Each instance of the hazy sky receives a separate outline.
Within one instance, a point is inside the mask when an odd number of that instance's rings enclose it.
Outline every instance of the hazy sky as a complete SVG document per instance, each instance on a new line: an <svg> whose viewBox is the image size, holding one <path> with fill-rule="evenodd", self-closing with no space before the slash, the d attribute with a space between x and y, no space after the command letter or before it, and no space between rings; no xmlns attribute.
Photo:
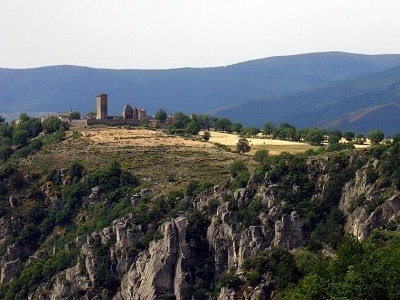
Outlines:
<svg viewBox="0 0 400 300"><path fill-rule="evenodd" d="M162 68L219 66L264 57L333 50L368 54L389 53L400 53L400 0L274 0L120 0L0 0L0 67L20 68L66 64L110 68L136 68L147 69Z"/></svg>

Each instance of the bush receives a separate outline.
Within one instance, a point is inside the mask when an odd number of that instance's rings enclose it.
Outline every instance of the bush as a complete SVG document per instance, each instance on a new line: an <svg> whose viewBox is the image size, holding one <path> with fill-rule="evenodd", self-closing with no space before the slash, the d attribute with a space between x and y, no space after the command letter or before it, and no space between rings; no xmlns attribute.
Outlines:
<svg viewBox="0 0 400 300"><path fill-rule="evenodd" d="M260 150L257 150L257 151L254 156L254 160L260 163L263 163L268 157L268 155L269 151L264 149Z"/></svg>
<svg viewBox="0 0 400 300"><path fill-rule="evenodd" d="M240 173L244 171L248 171L247 167L244 161L242 160L236 160L230 165L229 170L231 175L234 179Z"/></svg>

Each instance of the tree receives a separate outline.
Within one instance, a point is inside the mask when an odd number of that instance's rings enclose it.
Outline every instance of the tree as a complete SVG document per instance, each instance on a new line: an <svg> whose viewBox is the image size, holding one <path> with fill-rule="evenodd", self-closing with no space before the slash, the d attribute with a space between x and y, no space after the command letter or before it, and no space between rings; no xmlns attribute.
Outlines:
<svg viewBox="0 0 400 300"><path fill-rule="evenodd" d="M209 131L207 129L205 132L204 130L203 137L202 136L203 140L208 141L210 139L211 135Z"/></svg>
<svg viewBox="0 0 400 300"><path fill-rule="evenodd" d="M21 113L19 116L19 120L21 123L26 122L31 118L25 113Z"/></svg>
<svg viewBox="0 0 400 300"><path fill-rule="evenodd" d="M219 118L214 122L214 126L215 130L220 131L231 131L231 121L228 119L224 117L220 118Z"/></svg>
<svg viewBox="0 0 400 300"><path fill-rule="evenodd" d="M30 118L22 123L21 121L17 127L17 129L22 129L27 131L29 137L35 137L39 135L42 130L42 127L41 120L37 118Z"/></svg>
<svg viewBox="0 0 400 300"><path fill-rule="evenodd" d="M19 146L23 146L27 145L28 141L28 139L29 135L27 131L23 129L18 129L13 132L13 140L15 145Z"/></svg>
<svg viewBox="0 0 400 300"><path fill-rule="evenodd" d="M342 137L342 132L339 130L334 130L330 132L329 131L328 142L328 143L333 144L335 144L339 142Z"/></svg>
<svg viewBox="0 0 400 300"><path fill-rule="evenodd" d="M343 133L343 137L347 140L346 141L350 142L354 140L355 136L355 134L354 133L350 131L347 131Z"/></svg>
<svg viewBox="0 0 400 300"><path fill-rule="evenodd" d="M171 128L176 129L185 129L189 122L190 122L190 118L182 112L178 112L176 113L175 113L172 119L172 121Z"/></svg>
<svg viewBox="0 0 400 300"><path fill-rule="evenodd" d="M0 125L4 124L5 122L5 118L4 117L0 115Z"/></svg>
<svg viewBox="0 0 400 300"><path fill-rule="evenodd" d="M240 133L243 127L244 126L240 123L234 123L231 125L231 129L233 132Z"/></svg>
<svg viewBox="0 0 400 300"><path fill-rule="evenodd" d="M234 178L240 173L244 171L248 172L248 169L244 161L242 160L236 160L230 165L229 169L231 176Z"/></svg>
<svg viewBox="0 0 400 300"><path fill-rule="evenodd" d="M368 138L371 142L371 144L376 145L380 143L384 138L384 133L379 130L373 130L369 132Z"/></svg>
<svg viewBox="0 0 400 300"><path fill-rule="evenodd" d="M255 136L256 135L261 132L260 131L259 128L255 127L246 127L242 129L242 133L245 135Z"/></svg>
<svg viewBox="0 0 400 300"><path fill-rule="evenodd" d="M357 135L354 141L356 145L357 144L362 145L365 143L365 136L362 134L357 134Z"/></svg>
<svg viewBox="0 0 400 300"><path fill-rule="evenodd" d="M200 129L200 125L198 121L197 120L193 120L189 122L186 128L186 132L192 135L197 135L199 133Z"/></svg>
<svg viewBox="0 0 400 300"><path fill-rule="evenodd" d="M61 120L55 117L50 117L42 122L42 126L43 130L46 134L50 134L60 130L65 130L66 128L65 123Z"/></svg>
<svg viewBox="0 0 400 300"><path fill-rule="evenodd" d="M77 120L81 119L81 115L79 111L71 111L69 115L70 119L73 120Z"/></svg>
<svg viewBox="0 0 400 300"><path fill-rule="evenodd" d="M318 129L309 129L305 135L304 138L304 140L312 145L318 146L323 142L324 138L324 136L322 132Z"/></svg>
<svg viewBox="0 0 400 300"><path fill-rule="evenodd" d="M276 130L275 126L272 123L268 122L264 124L263 131L264 135L269 136L271 137L274 133Z"/></svg>
<svg viewBox="0 0 400 300"><path fill-rule="evenodd" d="M294 126L287 123L282 123L276 131L276 135L279 139L288 140L295 140L296 134L296 129Z"/></svg>
<svg viewBox="0 0 400 300"><path fill-rule="evenodd" d="M165 122L168 116L166 111L163 109L159 109L155 114L155 116L154 116L157 121L161 122Z"/></svg>
<svg viewBox="0 0 400 300"><path fill-rule="evenodd" d="M265 149L261 149L256 152L254 156L254 160L261 163L265 161L268 157L268 155L269 151Z"/></svg>
<svg viewBox="0 0 400 300"><path fill-rule="evenodd" d="M248 140L246 138L242 137L241 139L240 137L236 145L237 151L242 154L243 154L250 151L251 147Z"/></svg>

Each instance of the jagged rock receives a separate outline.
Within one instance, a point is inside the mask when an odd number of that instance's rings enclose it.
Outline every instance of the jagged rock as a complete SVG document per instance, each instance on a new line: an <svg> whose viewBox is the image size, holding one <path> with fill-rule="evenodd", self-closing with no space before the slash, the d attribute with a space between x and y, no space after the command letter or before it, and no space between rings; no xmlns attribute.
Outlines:
<svg viewBox="0 0 400 300"><path fill-rule="evenodd" d="M15 208L17 207L19 202L17 198L13 196L10 196L9 199L9 203L11 208Z"/></svg>
<svg viewBox="0 0 400 300"><path fill-rule="evenodd" d="M22 262L21 258L29 253L27 249L16 244L11 245L7 246L6 254L2 256L0 263L0 282L5 283L10 281L15 273L16 273L20 270L22 266Z"/></svg>
<svg viewBox="0 0 400 300"><path fill-rule="evenodd" d="M252 186L247 186L249 187L239 189L234 192L234 198L237 202L239 210L241 208L242 208L248 204L257 192L256 188Z"/></svg>
<svg viewBox="0 0 400 300"><path fill-rule="evenodd" d="M6 236L8 232L7 223L6 219L4 218L6 217L2 217L0 220L0 240L3 240Z"/></svg>
<svg viewBox="0 0 400 300"><path fill-rule="evenodd" d="M224 287L223 287L220 292L217 299L220 300L235 300L237 299L236 292L234 290Z"/></svg>
<svg viewBox="0 0 400 300"><path fill-rule="evenodd" d="M294 210L289 217L289 215L283 215L282 220L275 223L275 236L273 241L273 245L287 250L291 250L303 246L305 243L303 228L303 224L298 215Z"/></svg>
<svg viewBox="0 0 400 300"><path fill-rule="evenodd" d="M82 267L79 262L75 267L69 268L58 274L53 278L52 283L46 283L42 285L33 293L29 295L28 299L36 300L37 299L48 299L52 300L71 299L83 299L87 300L92 299L100 299L93 290L90 280L87 276L82 274Z"/></svg>
<svg viewBox="0 0 400 300"><path fill-rule="evenodd" d="M2 261L1 268L0 282L2 283L5 283L10 281L14 275L16 273L21 269L22 263L20 259L16 259L16 260L4 262L4 264Z"/></svg>
<svg viewBox="0 0 400 300"><path fill-rule="evenodd" d="M176 299L186 299L189 287L189 279L190 275L187 269L187 262L190 256L190 249L186 241L186 232L188 221L186 217L180 217L164 223L161 228L164 238L150 243L149 250L140 253L136 262L128 273L122 278L121 285L121 289L113 299L158 299L166 295L174 295Z"/></svg>
<svg viewBox="0 0 400 300"><path fill-rule="evenodd" d="M219 274L226 270L227 268L231 270L236 269L237 265L236 248L238 248L239 244L240 237L235 234L233 228L228 224L225 216L229 215L229 210L228 203L224 202L218 207L216 216L212 217L211 223L207 230L207 239L209 243L210 249L213 253L214 257L216 273Z"/></svg>
<svg viewBox="0 0 400 300"><path fill-rule="evenodd" d="M371 233L373 229L378 228L386 224L391 220L396 218L400 216L400 194L396 194L386 200L380 205L371 212L369 214L365 207L359 207L355 209L352 213L348 215L347 221L345 227L346 232L350 233L357 237L359 241L365 240Z"/></svg>

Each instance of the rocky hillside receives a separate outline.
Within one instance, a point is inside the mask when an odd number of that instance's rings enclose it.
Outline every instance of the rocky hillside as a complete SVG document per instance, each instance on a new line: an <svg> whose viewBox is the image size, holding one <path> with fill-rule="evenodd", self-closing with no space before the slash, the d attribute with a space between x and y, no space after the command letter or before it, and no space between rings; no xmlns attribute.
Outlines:
<svg viewBox="0 0 400 300"><path fill-rule="evenodd" d="M341 298L348 299L378 299L380 295L387 295L386 299L397 299L396 279L399 275L400 239L398 232L400 204L400 143L396 140L388 145L382 145L363 150L347 150L339 152L310 151L300 155L284 154L266 157L250 175L247 167L237 163L230 167L231 178L211 187L197 178L184 188L171 188L166 192L146 187L144 178L139 178L113 161L94 171L77 160L63 168L56 168L44 174L27 171L28 161L12 165L3 163L0 174L1 204L0 233L1 257L0 266L1 298L8 299L301 299Z"/></svg>

